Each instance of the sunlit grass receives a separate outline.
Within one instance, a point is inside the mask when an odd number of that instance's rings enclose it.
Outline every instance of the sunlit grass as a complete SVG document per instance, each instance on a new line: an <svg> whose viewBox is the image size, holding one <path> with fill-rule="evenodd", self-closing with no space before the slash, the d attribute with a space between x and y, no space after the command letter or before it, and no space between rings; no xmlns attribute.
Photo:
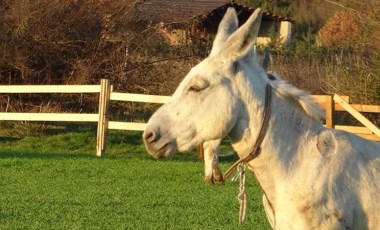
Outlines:
<svg viewBox="0 0 380 230"><path fill-rule="evenodd" d="M0 229L253 229L268 229L261 202L261 192L252 175L248 172L248 220L242 227L238 225L238 204L237 200L238 186L229 182L222 186L205 185L203 181L203 165L197 161L195 152L180 154L168 160L156 161L145 152L139 132L119 132L111 133L108 139L108 147L106 156L102 158L95 157L95 134L91 131L68 133L44 137L27 137L20 140L8 140L4 138L0 140ZM225 169L233 162L223 162L221 166Z"/></svg>

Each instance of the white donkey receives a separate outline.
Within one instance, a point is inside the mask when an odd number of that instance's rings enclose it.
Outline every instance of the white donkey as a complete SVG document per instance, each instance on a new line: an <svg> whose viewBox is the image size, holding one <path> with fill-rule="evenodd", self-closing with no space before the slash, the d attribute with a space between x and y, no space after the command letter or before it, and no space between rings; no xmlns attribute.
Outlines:
<svg viewBox="0 0 380 230"><path fill-rule="evenodd" d="M259 29L262 12L258 8L244 25L235 31L233 29L237 22L236 12L229 8L219 29L210 56L194 67L182 81L170 101L155 112L149 121L143 136L147 151L156 158L165 157L179 151L186 151L206 141L221 139L228 135L234 149L242 160L244 159L257 178L264 192L263 201L267 217L273 229L380 229L380 143L371 142L349 133L326 128L320 123L321 110L308 94L281 80L269 81L266 73L249 54Z"/></svg>

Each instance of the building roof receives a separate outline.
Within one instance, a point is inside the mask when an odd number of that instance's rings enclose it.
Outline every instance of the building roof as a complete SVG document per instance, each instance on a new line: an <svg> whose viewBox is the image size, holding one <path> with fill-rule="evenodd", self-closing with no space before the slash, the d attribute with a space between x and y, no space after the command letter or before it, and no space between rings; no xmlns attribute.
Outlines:
<svg viewBox="0 0 380 230"><path fill-rule="evenodd" d="M225 0L147 0L138 7L137 12L137 19L143 21L148 21L154 23L158 23L163 22L167 23L188 21L190 19L200 14L204 14L217 8L229 2Z"/></svg>
<svg viewBox="0 0 380 230"><path fill-rule="evenodd" d="M232 6L237 10L240 22L244 23L249 16L251 15L255 8L245 6L226 0L147 0L139 6L136 11L136 17L137 21L148 21L156 24L161 22L168 23L176 23L187 22L192 20L205 19L215 21L218 25L227 8ZM274 21L287 21L294 22L293 20L285 17L278 16L268 12L263 12L263 20Z"/></svg>

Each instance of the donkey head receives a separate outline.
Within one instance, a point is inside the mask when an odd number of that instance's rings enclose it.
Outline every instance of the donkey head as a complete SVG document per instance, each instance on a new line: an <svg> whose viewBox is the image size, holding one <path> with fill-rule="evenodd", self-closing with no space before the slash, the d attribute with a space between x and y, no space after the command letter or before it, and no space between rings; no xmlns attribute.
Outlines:
<svg viewBox="0 0 380 230"><path fill-rule="evenodd" d="M239 63L244 61L252 50L261 22L261 9L256 10L243 26L238 29L238 21L236 13L233 8L229 8L219 26L210 56L194 67L190 71L180 84L173 95L171 101L165 104L154 113L150 119L143 135L143 139L147 150L154 158L166 157L176 152L186 151L206 141L211 140L220 139L228 135L237 123L242 104L240 98L241 93L236 85L236 81L238 81L242 74L238 67Z"/></svg>

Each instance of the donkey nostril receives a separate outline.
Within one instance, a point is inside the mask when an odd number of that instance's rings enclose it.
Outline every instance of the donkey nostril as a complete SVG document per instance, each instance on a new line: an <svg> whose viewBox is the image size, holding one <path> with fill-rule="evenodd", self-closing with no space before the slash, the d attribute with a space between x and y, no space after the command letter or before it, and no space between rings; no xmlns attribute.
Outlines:
<svg viewBox="0 0 380 230"><path fill-rule="evenodd" d="M149 143L155 142L158 138L158 135L156 133L149 131L147 132L145 132L144 135L144 139Z"/></svg>

